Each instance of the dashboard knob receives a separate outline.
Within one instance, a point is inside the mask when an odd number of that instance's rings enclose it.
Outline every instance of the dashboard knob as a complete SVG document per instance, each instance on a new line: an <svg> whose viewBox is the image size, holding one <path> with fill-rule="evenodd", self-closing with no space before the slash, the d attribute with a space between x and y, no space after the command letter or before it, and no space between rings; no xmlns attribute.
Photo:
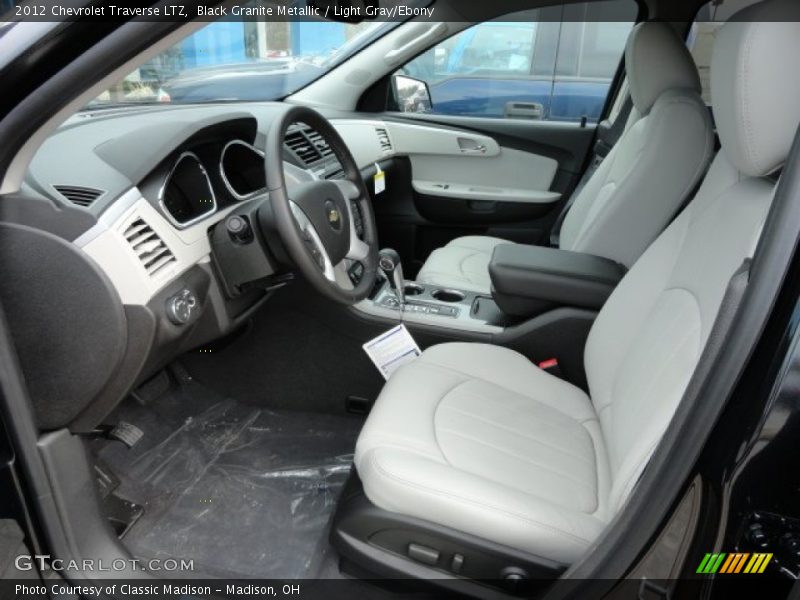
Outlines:
<svg viewBox="0 0 800 600"><path fill-rule="evenodd" d="M238 215L231 215L226 221L226 228L232 240L237 243L242 244L249 243L253 238L253 234L251 226L246 217Z"/></svg>
<svg viewBox="0 0 800 600"><path fill-rule="evenodd" d="M166 315L171 322L176 325L185 325L191 320L193 312L197 305L197 299L191 290L186 289L169 298L166 303Z"/></svg>

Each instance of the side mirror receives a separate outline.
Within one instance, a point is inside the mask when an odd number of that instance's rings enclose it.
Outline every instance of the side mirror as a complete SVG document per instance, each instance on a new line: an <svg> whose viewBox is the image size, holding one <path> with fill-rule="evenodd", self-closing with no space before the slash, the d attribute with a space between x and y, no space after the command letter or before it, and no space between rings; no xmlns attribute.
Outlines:
<svg viewBox="0 0 800 600"><path fill-rule="evenodd" d="M392 85L395 98L399 112L409 112L424 113L431 112L433 108L430 91L427 82L403 75L397 74L392 77Z"/></svg>

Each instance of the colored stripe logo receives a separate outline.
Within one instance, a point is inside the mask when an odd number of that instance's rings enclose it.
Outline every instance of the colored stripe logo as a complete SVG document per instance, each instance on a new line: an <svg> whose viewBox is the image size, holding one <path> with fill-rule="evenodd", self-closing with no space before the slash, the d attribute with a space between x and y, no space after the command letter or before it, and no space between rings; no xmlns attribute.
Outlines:
<svg viewBox="0 0 800 600"><path fill-rule="evenodd" d="M762 574L773 557L773 553L707 553L697 569L696 573L701 574L737 574L741 573L752 574Z"/></svg>

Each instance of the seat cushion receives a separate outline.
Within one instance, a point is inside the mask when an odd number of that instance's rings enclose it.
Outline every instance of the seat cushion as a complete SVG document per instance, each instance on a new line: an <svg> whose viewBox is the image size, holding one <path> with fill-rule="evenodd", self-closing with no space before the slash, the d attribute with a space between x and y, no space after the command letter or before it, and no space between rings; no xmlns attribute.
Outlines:
<svg viewBox="0 0 800 600"><path fill-rule="evenodd" d="M596 415L589 399L583 391L537 368L520 354L501 347L478 344L445 344L428 349L420 358L398 370L388 382L361 432L356 451L356 466L368 498L379 507L430 521L566 564L578 557L603 529L607 512L605 504L609 485L607 458Z"/></svg>
<svg viewBox="0 0 800 600"><path fill-rule="evenodd" d="M417 277L417 282L465 291L469 291L487 294L491 293L491 282L488 269L494 249L497 245L511 243L498 238L478 236L465 236L457 239L431 253Z"/></svg>

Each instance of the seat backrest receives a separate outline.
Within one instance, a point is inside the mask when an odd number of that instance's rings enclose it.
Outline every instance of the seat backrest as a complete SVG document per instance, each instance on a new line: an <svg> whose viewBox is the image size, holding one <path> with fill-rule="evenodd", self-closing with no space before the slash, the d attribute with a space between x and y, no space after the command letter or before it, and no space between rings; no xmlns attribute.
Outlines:
<svg viewBox="0 0 800 600"><path fill-rule="evenodd" d="M714 141L711 119L700 95L701 84L695 64L685 45L673 29L665 23L647 22L636 26L631 33L625 52L626 70L634 107L627 128L607 157L578 194L562 225L559 244L562 249L582 252L609 258L630 267L669 223L704 174L713 153Z"/></svg>
<svg viewBox="0 0 800 600"><path fill-rule="evenodd" d="M755 249L777 185L767 175L779 169L789 152L793 136L800 123L800 74L795 65L800 52L800 22L766 22L775 0L757 5L719 30L712 58L711 83L713 105L722 146L695 198L631 269L602 309L589 335L584 355L591 398L598 414L609 457L612 485L608 506L614 513L633 487L672 418L700 358L731 277Z"/></svg>

